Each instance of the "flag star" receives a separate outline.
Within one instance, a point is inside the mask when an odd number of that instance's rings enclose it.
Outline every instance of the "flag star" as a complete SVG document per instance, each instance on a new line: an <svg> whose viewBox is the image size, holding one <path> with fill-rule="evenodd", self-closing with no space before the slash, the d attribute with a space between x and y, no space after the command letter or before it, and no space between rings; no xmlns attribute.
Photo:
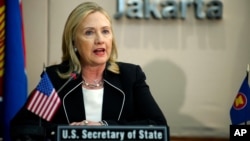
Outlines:
<svg viewBox="0 0 250 141"><path fill-rule="evenodd" d="M235 101L235 105L238 106L242 104L244 104L244 102L242 96L238 96L240 97L237 97Z"/></svg>

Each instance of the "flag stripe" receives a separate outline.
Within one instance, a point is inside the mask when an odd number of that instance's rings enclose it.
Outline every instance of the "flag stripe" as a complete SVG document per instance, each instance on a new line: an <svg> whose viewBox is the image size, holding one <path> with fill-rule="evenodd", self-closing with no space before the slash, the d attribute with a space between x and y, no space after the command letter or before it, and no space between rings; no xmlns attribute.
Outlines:
<svg viewBox="0 0 250 141"><path fill-rule="evenodd" d="M39 107L43 106L43 101L46 101L46 96L41 93L38 93L39 97L38 95L39 98L36 102L35 100L35 104L32 110L33 110L33 112L39 115L40 111Z"/></svg>
<svg viewBox="0 0 250 141"><path fill-rule="evenodd" d="M35 109L37 104L37 101L41 101L40 100L42 96L43 95L39 95L39 93L37 90L34 94L33 98L32 98L30 103L32 104L28 105L28 109L29 109L34 112Z"/></svg>
<svg viewBox="0 0 250 141"><path fill-rule="evenodd" d="M43 106L45 102L46 104L47 98L47 96L45 95L41 95L42 98L40 104L38 106L37 110L36 110L39 116L42 116L42 108L45 108ZM40 113L40 114L39 115L39 113Z"/></svg>
<svg viewBox="0 0 250 141"><path fill-rule="evenodd" d="M56 98L55 96L56 96L56 93L55 92L52 93L52 95L47 99L47 102L45 103L45 105L44 105L44 109L46 109L46 111L43 110L42 113L43 116L46 117L47 114L47 112L50 112L51 109L47 107L49 107L49 104L52 104L53 103L53 99ZM54 90L53 90L54 91Z"/></svg>
<svg viewBox="0 0 250 141"><path fill-rule="evenodd" d="M38 113L38 110L37 110L39 106L39 105L44 98L44 95L43 95L38 92L37 95L38 93L38 100L36 101L34 101L34 107L32 108L33 112Z"/></svg>
<svg viewBox="0 0 250 141"><path fill-rule="evenodd" d="M49 114L52 113L53 113L53 107L51 106L56 105L57 105L56 102L57 98L57 94L55 93L54 92L52 99L51 97L51 101L49 105L48 104L48 109L45 113L44 116L47 118L49 118ZM50 111L50 112L49 113L49 111Z"/></svg>
<svg viewBox="0 0 250 141"><path fill-rule="evenodd" d="M53 111L49 113L48 120L50 121L53 116L54 116L55 112L56 111L57 111L60 105L60 99L56 99L55 106L53 106L51 111Z"/></svg>
<svg viewBox="0 0 250 141"><path fill-rule="evenodd" d="M26 108L30 110L31 106L32 104L33 106L33 100L31 99L36 99L35 95L36 96L35 94L31 94L30 96L30 100L26 103L30 106L26 106L28 107Z"/></svg>
<svg viewBox="0 0 250 141"><path fill-rule="evenodd" d="M46 95L43 95L44 96L44 100L46 101L44 103L41 104L43 106L40 112L40 116L44 115L45 112L47 112L45 111L46 109L49 110L47 109L47 106L49 102L52 102L50 101L50 97L47 97ZM52 93L54 93L53 91ZM54 90L53 90L54 91Z"/></svg>

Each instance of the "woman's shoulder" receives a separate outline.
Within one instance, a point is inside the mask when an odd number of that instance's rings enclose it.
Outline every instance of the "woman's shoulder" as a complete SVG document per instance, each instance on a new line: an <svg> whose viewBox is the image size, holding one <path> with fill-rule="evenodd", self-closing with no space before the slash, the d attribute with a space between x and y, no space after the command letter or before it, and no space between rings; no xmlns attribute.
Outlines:
<svg viewBox="0 0 250 141"><path fill-rule="evenodd" d="M61 78L58 73L61 72L67 72L69 68L70 67L66 64L62 63L58 64L55 64L47 66L44 68L44 71L47 73L51 80L60 80Z"/></svg>
<svg viewBox="0 0 250 141"><path fill-rule="evenodd" d="M138 67L140 67L138 66L140 65L126 62L117 62L118 65L120 69L134 69Z"/></svg>
<svg viewBox="0 0 250 141"><path fill-rule="evenodd" d="M45 68L48 73L54 73L58 71L63 72L67 72L69 68L69 65L66 63L62 63L58 64L54 64L50 65Z"/></svg>
<svg viewBox="0 0 250 141"><path fill-rule="evenodd" d="M131 73L135 73L139 71L142 71L141 66L137 64L130 63L126 62L117 62L118 65L121 73L127 72Z"/></svg>
<svg viewBox="0 0 250 141"><path fill-rule="evenodd" d="M145 79L145 74L142 69L140 65L138 64L129 63L125 62L117 62L118 66L119 66L120 72L119 74L123 80L127 81L125 82L132 81L130 82L134 81L139 78L141 79Z"/></svg>

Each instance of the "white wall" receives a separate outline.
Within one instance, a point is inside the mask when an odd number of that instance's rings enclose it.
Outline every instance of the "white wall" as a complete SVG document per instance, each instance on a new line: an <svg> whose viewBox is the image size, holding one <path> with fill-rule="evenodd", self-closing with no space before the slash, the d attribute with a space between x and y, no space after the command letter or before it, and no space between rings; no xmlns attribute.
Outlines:
<svg viewBox="0 0 250 141"><path fill-rule="evenodd" d="M48 3L46 0L42 1L38 0L22 0L23 6L23 12L24 26L25 36L26 52L27 64L28 84L29 92L33 89L34 89L40 79L40 75L42 71L43 67L43 64L47 64L48 52Z"/></svg>
<svg viewBox="0 0 250 141"><path fill-rule="evenodd" d="M142 66L147 76L147 81L151 88L153 94L167 118L170 128L171 135L188 136L205 136L228 137L230 120L229 113L233 100L237 93L245 74L247 64L250 63L250 15L249 0L223 0L223 19L219 20L197 20L193 13L193 7L190 7L186 20L177 19L157 20L152 19L144 20L127 19L124 17L120 20L113 20L114 27L119 53L119 60L138 64ZM39 76L42 70L42 66L44 62L48 65L60 62L61 56L61 38L63 29L67 16L74 7L85 0L23 0L27 53L27 67L29 82L29 91L35 87L39 80ZM116 10L116 0L94 0L103 6L113 16Z"/></svg>

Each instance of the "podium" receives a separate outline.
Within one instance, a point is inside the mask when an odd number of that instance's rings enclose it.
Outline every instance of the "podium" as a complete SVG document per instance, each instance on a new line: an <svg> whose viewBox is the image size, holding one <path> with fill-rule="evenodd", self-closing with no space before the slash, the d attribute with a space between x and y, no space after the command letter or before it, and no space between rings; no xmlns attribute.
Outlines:
<svg viewBox="0 0 250 141"><path fill-rule="evenodd" d="M57 141L94 141L92 140L104 141L146 141L144 140L151 141L169 141L169 131L167 127L165 126L58 126L57 131Z"/></svg>

